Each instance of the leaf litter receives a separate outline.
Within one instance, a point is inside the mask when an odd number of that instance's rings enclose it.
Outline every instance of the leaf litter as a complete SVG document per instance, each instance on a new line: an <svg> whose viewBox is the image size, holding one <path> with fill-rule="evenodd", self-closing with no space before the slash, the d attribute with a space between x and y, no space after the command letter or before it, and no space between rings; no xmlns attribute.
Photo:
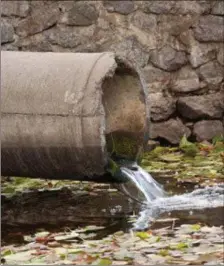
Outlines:
<svg viewBox="0 0 224 266"><path fill-rule="evenodd" d="M13 265L128 265L138 265L142 264L151 265L157 264L196 265L216 264L223 265L223 250L224 232L222 226L212 226L201 223L177 225L172 223L173 219L161 220L161 222L164 226L144 232L127 232L119 231L110 234L99 239L96 239L97 232L105 228L94 224L84 227L80 227L73 230L65 230L61 229L56 232L51 232L44 230L38 231L33 235L22 235L24 242L11 245L4 244L1 248L1 263ZM212 185L223 182L224 174L223 164L224 162L224 146L223 139L217 138L211 143L204 142L195 144L190 142L184 137L181 141L179 147L158 147L151 151L144 154L141 166L151 173L156 173L166 179L172 184L186 184L188 183L197 184L201 186ZM16 193L20 193L24 191L38 189L47 189L45 190L57 189L66 186L78 191L90 191L113 189L109 184L94 184L86 182L68 181L58 181L12 177L2 177L2 193L9 194Z"/></svg>

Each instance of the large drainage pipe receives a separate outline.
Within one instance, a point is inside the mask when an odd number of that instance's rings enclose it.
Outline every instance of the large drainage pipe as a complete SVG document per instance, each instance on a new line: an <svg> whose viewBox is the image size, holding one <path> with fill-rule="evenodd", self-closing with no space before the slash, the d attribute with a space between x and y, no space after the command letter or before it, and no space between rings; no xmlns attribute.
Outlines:
<svg viewBox="0 0 224 266"><path fill-rule="evenodd" d="M1 107L2 111L1 132L2 136L1 155L1 162L2 176L15 176L38 177L54 179L95 180L104 175L111 149L111 140L127 138L134 140L138 148L142 145L147 137L148 129L148 110L143 81L139 72L130 62L117 57L112 53L47 53L13 52L5 51L1 53L2 59L2 96Z"/></svg>

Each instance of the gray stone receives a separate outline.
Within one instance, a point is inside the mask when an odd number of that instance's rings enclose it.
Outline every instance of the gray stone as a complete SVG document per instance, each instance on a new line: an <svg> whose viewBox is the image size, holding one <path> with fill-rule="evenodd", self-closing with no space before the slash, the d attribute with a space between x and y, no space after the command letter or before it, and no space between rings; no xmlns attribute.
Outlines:
<svg viewBox="0 0 224 266"><path fill-rule="evenodd" d="M193 131L193 133L196 137L196 139L197 141L210 140L214 137L216 136L220 136L224 134L224 128L221 121L217 120L204 120L196 123L195 123Z"/></svg>
<svg viewBox="0 0 224 266"><path fill-rule="evenodd" d="M81 42L79 38L79 36L76 32L72 32L68 30L57 30L59 31L50 32L52 33L48 34L48 39L50 43L54 44L59 45L65 48L74 48L78 46Z"/></svg>
<svg viewBox="0 0 224 266"><path fill-rule="evenodd" d="M64 13L61 19L61 22L68 25L81 26L86 26L91 25L96 22L99 16L99 13L94 5L95 4L93 4L86 2L81 1L74 3L74 4L73 8L68 11L69 12Z"/></svg>
<svg viewBox="0 0 224 266"><path fill-rule="evenodd" d="M16 43L7 43L3 45L1 45L1 50L4 51L18 51L18 47L14 44Z"/></svg>
<svg viewBox="0 0 224 266"><path fill-rule="evenodd" d="M215 85L221 83L224 77L223 67L219 65L216 61L213 61L208 63L204 65L202 65L199 69L199 74L202 79L208 84Z"/></svg>
<svg viewBox="0 0 224 266"><path fill-rule="evenodd" d="M143 1L143 11L147 13L164 14L169 14L173 7L174 9L175 3L177 1L170 1L166 0L168 1Z"/></svg>
<svg viewBox="0 0 224 266"><path fill-rule="evenodd" d="M175 73L171 87L172 90L178 92L191 92L200 89L200 82L198 76L195 71L188 66L182 68L176 73Z"/></svg>
<svg viewBox="0 0 224 266"><path fill-rule="evenodd" d="M192 30L188 30L182 33L181 33L179 37L181 42L187 47L187 49L189 56L189 60L192 66L192 67L196 68L201 65L211 60L216 58L217 50L219 46L219 45L215 43L199 43L199 42L195 40L193 31Z"/></svg>
<svg viewBox="0 0 224 266"><path fill-rule="evenodd" d="M178 99L177 104L177 109L178 111L183 117L191 119L212 118L220 118L223 116L224 106L223 101L224 103L224 96L220 93L216 93L218 94L207 95L182 97Z"/></svg>
<svg viewBox="0 0 224 266"><path fill-rule="evenodd" d="M125 57L136 63L140 66L143 67L147 64L149 57L148 53L144 51L144 48L139 42L135 36L130 36L132 37L128 37L123 40L119 42L117 42L111 45L108 49L123 57Z"/></svg>
<svg viewBox="0 0 224 266"><path fill-rule="evenodd" d="M224 2L222 1L217 1L214 3L214 7L213 5L211 13L215 15L224 15Z"/></svg>
<svg viewBox="0 0 224 266"><path fill-rule="evenodd" d="M189 60L192 66L192 67L196 68L202 65L203 64L207 63L207 62L216 58L217 50L217 48L216 47L209 44L199 44L199 43L191 47L190 51Z"/></svg>
<svg viewBox="0 0 224 266"><path fill-rule="evenodd" d="M54 25L57 21L59 16L59 9L52 5L48 4L41 6L35 10L34 11L31 15L24 19L20 21L16 27L16 33L20 36L24 37L38 33L47 29Z"/></svg>
<svg viewBox="0 0 224 266"><path fill-rule="evenodd" d="M98 21L98 25L94 31L94 32L92 40L94 43L96 47L96 48L95 52L99 52L110 51L110 49L111 45L117 43L118 41L117 34L116 34L112 31L108 31L108 27L107 29L103 29L101 25L99 25L100 19Z"/></svg>
<svg viewBox="0 0 224 266"><path fill-rule="evenodd" d="M187 58L185 52L175 50L169 46L165 46L159 51L157 50L153 50L151 54L150 59L153 64L153 65L167 71L172 71L177 70L187 63Z"/></svg>
<svg viewBox="0 0 224 266"><path fill-rule="evenodd" d="M157 23L156 15L150 14L146 14L140 11L138 12L137 12L132 16L131 21L132 24L140 29L145 31L150 32L156 29Z"/></svg>
<svg viewBox="0 0 224 266"><path fill-rule="evenodd" d="M209 1L201 1L195 0L197 1L176 1L175 9L172 11L175 12L177 14L202 14L209 13L211 6Z"/></svg>
<svg viewBox="0 0 224 266"><path fill-rule="evenodd" d="M190 15L185 16L178 13L177 15L170 14L166 15L162 15L158 16L158 21L161 32L167 32L172 35L176 36L188 30L194 23L196 19L196 16Z"/></svg>
<svg viewBox="0 0 224 266"><path fill-rule="evenodd" d="M144 3L143 8L144 12L149 12L159 14L184 14L182 15L191 14L200 14L209 13L211 7L209 2L207 1L170 1L166 0L168 1L144 1Z"/></svg>
<svg viewBox="0 0 224 266"><path fill-rule="evenodd" d="M16 44L22 51L31 51L35 52L36 51L40 51L45 52L52 51L52 48L50 44L45 38L42 34L35 34L34 36L23 38L18 40Z"/></svg>
<svg viewBox="0 0 224 266"><path fill-rule="evenodd" d="M194 43L198 43L197 42L194 38L194 34L192 30L193 29L190 29L186 31L181 33L179 37L180 41L188 48L196 44Z"/></svg>
<svg viewBox="0 0 224 266"><path fill-rule="evenodd" d="M169 35L168 39L165 42L162 46L157 48L158 50L165 45L167 45L171 47L175 50L177 51L186 52L186 48L175 36Z"/></svg>
<svg viewBox="0 0 224 266"><path fill-rule="evenodd" d="M217 56L217 60L220 64L224 66L224 46L223 43L219 50Z"/></svg>
<svg viewBox="0 0 224 266"><path fill-rule="evenodd" d="M223 28L224 22L224 17L218 16L208 15L206 16L201 16L198 22L198 23L194 29L194 34L196 39L203 42L213 41L216 42L223 42L224 38L224 32Z"/></svg>
<svg viewBox="0 0 224 266"><path fill-rule="evenodd" d="M29 14L30 8L29 1L1 1L1 11L2 15L7 16L14 16L25 17Z"/></svg>
<svg viewBox="0 0 224 266"><path fill-rule="evenodd" d="M70 28L66 27L57 27L45 32L47 39L50 43L62 46L64 48L74 48L78 46L79 45L84 44L89 45L87 44L92 43L88 40L93 36L94 30L94 26L89 26L91 27L84 27L76 28L71 31Z"/></svg>
<svg viewBox="0 0 224 266"><path fill-rule="evenodd" d="M168 141L173 144L178 144L183 136L186 135L186 137L189 137L191 133L191 131L184 125L180 119L171 119L169 120L164 122L154 123L151 124L151 133L150 138L154 139L160 137L158 138L162 138Z"/></svg>
<svg viewBox="0 0 224 266"><path fill-rule="evenodd" d="M162 94L164 93L154 93L149 95L150 107L151 107L150 112L151 110L151 117L152 121L162 121L168 119L175 111L176 103L175 105L175 100L171 97L166 97Z"/></svg>
<svg viewBox="0 0 224 266"><path fill-rule="evenodd" d="M14 41L14 29L12 25L7 22L3 20L1 26L1 44L12 42Z"/></svg>
<svg viewBox="0 0 224 266"><path fill-rule="evenodd" d="M70 10L74 7L74 4L78 1L74 0L74 1L69 0L65 0L63 1L58 1L58 3L59 7L62 12L66 12Z"/></svg>
<svg viewBox="0 0 224 266"><path fill-rule="evenodd" d="M148 86L148 93L151 93L162 92L162 91L167 89L170 83L170 79L171 75L170 73L159 69L151 65L147 65L143 70L144 75L146 82Z"/></svg>
<svg viewBox="0 0 224 266"><path fill-rule="evenodd" d="M135 6L134 1L131 1L127 0L125 1L104 1L104 6L107 10L109 12L115 12L126 15L135 11Z"/></svg>

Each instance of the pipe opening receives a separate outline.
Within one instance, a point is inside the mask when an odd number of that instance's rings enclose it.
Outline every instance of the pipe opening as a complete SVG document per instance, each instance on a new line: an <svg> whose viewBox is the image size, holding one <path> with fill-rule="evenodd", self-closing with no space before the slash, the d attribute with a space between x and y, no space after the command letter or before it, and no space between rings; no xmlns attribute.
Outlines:
<svg viewBox="0 0 224 266"><path fill-rule="evenodd" d="M106 127L105 131L106 139L106 148L109 157L114 156L135 160L144 142L144 135L146 131L146 122L147 120L145 99L143 87L139 76L137 72L124 64L123 62L117 62L118 65L112 78L106 78L102 86L103 94L103 103L105 111L106 121Z"/></svg>

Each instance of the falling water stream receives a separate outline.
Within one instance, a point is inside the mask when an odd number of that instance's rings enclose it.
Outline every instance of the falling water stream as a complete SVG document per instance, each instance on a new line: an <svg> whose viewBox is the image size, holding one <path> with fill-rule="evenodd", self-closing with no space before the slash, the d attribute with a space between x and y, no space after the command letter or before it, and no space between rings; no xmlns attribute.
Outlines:
<svg viewBox="0 0 224 266"><path fill-rule="evenodd" d="M224 206L224 185L219 185L212 187L208 187L200 189L197 189L189 193L185 193L180 195L169 196L163 189L162 185L152 178L152 176L135 163L130 167L121 167L122 174L126 176L137 188L141 193L141 199L138 194L135 199L142 202L142 209L138 218L134 225L134 230L145 230L150 226L150 222L154 221L157 218L162 214L166 212L186 210L197 210L209 208L213 208L220 207ZM126 189L124 184L122 188L125 193L130 194L129 190Z"/></svg>

